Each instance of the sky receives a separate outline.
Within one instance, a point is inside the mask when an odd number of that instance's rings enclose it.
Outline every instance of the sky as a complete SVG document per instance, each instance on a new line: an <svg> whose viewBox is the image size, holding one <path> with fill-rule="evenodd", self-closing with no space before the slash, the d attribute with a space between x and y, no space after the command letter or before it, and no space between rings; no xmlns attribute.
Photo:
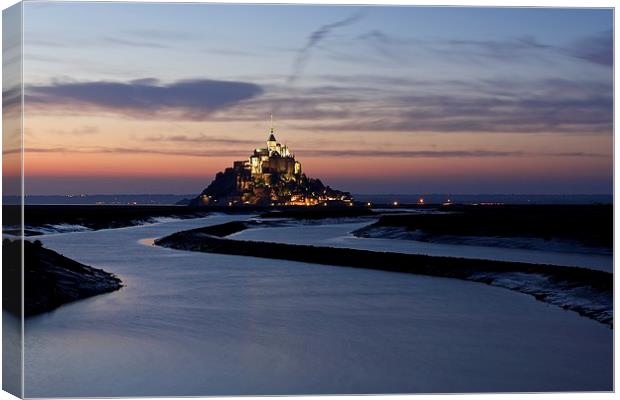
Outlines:
<svg viewBox="0 0 620 400"><path fill-rule="evenodd" d="M433 193L606 194L613 192L613 145L613 15L610 9L411 7L399 6L341 6L26 2L24 6L24 165L27 194L200 193L217 172L246 157L266 140L273 112L276 138L290 147L306 173L335 188L356 193Z"/></svg>

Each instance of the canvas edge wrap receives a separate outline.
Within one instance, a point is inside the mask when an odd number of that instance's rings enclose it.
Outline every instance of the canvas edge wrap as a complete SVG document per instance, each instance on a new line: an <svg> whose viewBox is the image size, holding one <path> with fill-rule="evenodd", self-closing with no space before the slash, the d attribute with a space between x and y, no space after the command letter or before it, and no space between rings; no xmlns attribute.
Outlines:
<svg viewBox="0 0 620 400"><path fill-rule="evenodd" d="M4 10L2 14L3 24L3 77L2 115L3 121L3 179L2 183L3 197L3 229L10 229L9 235L15 236L18 245L6 246L3 238L2 273L3 271L2 354L2 389L18 397L24 397L23 372L23 249L24 234L23 217L23 35L23 3L20 2Z"/></svg>

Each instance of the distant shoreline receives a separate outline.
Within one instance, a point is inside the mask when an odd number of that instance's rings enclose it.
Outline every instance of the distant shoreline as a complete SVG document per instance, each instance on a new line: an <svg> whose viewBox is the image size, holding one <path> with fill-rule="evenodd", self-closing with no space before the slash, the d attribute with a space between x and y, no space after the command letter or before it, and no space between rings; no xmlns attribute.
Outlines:
<svg viewBox="0 0 620 400"><path fill-rule="evenodd" d="M392 204L394 201L403 204L416 204L421 197L428 204L442 204L449 199L453 202L466 204L475 203L533 204L613 204L613 194L477 194L425 193L415 194L390 193L378 194L360 194L353 193L354 200L360 203ZM84 205L88 204L113 205L174 205L183 204L184 200L188 201L197 196L190 194L69 194L67 195L25 195L25 203L29 205ZM3 196L3 204L20 204L22 198L18 196Z"/></svg>
<svg viewBox="0 0 620 400"><path fill-rule="evenodd" d="M185 219L205 217L213 213L225 213L229 214L250 213L263 214L267 217L320 218L372 215L374 213L366 207L314 207L290 206L270 207L248 206L202 206L198 207L184 206L138 205L132 206L112 205L27 205L24 208L24 230L25 236L34 236L49 232L87 230L113 229L139 225L156 222L162 218L170 218ZM21 218L21 207L14 205L3 205L3 233L18 236L20 232Z"/></svg>
<svg viewBox="0 0 620 400"><path fill-rule="evenodd" d="M182 219L203 217L209 214L209 210L178 206L115 206L111 205L105 206L83 205L25 205L24 210L24 220L25 236L32 236L39 235L49 230L51 232L63 228L67 231L78 230L94 230L118 228L140 225L146 223L156 222L156 218L177 218ZM3 205L3 233L14 234L19 231L21 223L21 212L19 206L11 205Z"/></svg>

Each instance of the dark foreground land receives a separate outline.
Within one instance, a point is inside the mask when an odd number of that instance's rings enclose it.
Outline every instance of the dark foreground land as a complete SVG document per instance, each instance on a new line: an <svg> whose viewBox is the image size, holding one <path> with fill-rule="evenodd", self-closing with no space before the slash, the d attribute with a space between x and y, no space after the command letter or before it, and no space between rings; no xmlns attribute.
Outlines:
<svg viewBox="0 0 620 400"><path fill-rule="evenodd" d="M401 228L407 232L418 232L422 235L415 240L431 239L443 235L512 238L516 237L549 240L565 240L574 241L585 246L613 249L613 205L503 205L467 206L451 205L438 207L437 211L445 211L444 213L384 215L375 223L355 232L359 236L370 236L381 228Z"/></svg>
<svg viewBox="0 0 620 400"><path fill-rule="evenodd" d="M605 324L611 327L613 323L613 277L610 273L581 268L497 261L370 251L353 249L235 240L227 239L223 237L247 228L246 222L237 221L231 223L179 232L156 240L154 244L174 249L287 260L336 266L361 268L403 273L408 273L461 279L479 282L502 287L528 294L542 301L575 311L582 315Z"/></svg>
<svg viewBox="0 0 620 400"><path fill-rule="evenodd" d="M43 247L40 242L24 241L24 282L25 286L24 307L24 316L30 316L53 310L63 304L100 294L117 290L122 287L121 280L114 275L103 270L89 267ZM3 239L3 308L16 315L21 315L21 267L20 263L21 241Z"/></svg>

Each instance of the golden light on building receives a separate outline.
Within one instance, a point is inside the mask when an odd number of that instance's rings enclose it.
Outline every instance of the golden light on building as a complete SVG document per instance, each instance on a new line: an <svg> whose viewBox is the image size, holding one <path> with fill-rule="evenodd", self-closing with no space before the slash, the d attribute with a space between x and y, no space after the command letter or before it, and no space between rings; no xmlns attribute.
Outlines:
<svg viewBox="0 0 620 400"><path fill-rule="evenodd" d="M302 167L286 144L279 143L276 139L272 122L266 143L266 147L256 148L247 159L234 161L232 167L220 172L197 200L201 204L210 204L220 199L222 204L227 204L231 206L238 204L251 204L279 206L287 205L304 206L312 206L324 204L337 205L353 205L353 199L350 193L336 190L324 185L320 180L308 178L302 171Z"/></svg>

